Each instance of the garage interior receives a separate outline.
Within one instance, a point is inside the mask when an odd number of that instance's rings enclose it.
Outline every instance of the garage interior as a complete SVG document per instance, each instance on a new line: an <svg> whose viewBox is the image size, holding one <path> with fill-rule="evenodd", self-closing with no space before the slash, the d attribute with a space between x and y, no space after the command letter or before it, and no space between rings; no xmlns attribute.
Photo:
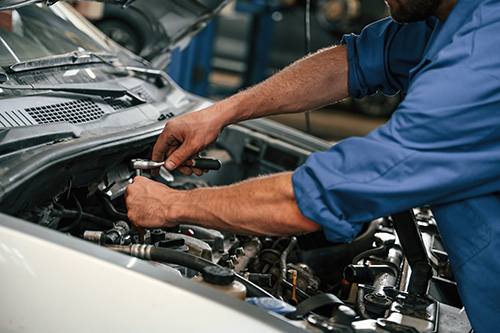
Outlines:
<svg viewBox="0 0 500 333"><path fill-rule="evenodd" d="M143 180L165 189L153 198L162 203L147 211L151 198L137 210L157 213L169 210L172 203L211 203L215 196L205 194L278 175L287 175L326 150L333 151L358 138L333 146L345 138L364 135L386 123L405 95L386 96L380 93L358 100L351 98L310 112L275 116L232 124L217 133L219 137L182 163L204 169L199 178L177 170L167 171L168 162L153 158L158 139L167 124L175 126L177 117L194 120L183 122L187 132L197 125L211 124L201 111L216 102L261 82L297 60L322 48L340 44L344 34L359 33L365 25L388 16L385 1L361 0L155 0L59 1L45 0L19 9L0 11L0 39L6 51L10 43L27 53L25 62L16 57L17 48L0 54L0 154L0 267L6 275L0 311L15 319L6 322L0 314L0 332L6 327L36 332L39 327L65 327L64 331L158 331L220 331L403 332L473 333L457 288L454 272L431 209L427 206L408 208L403 212L362 215L383 193L366 199L358 192L351 192L336 206L321 210L336 213L341 224L356 219L357 228L348 241L325 237L328 228L284 233L251 232L205 224L209 218L192 221L185 214L163 224L142 226L131 216L132 190ZM281 221L266 220L280 211L271 199L272 207L251 200L257 192L275 193L262 186L230 193L221 200L232 213L243 215L242 200L261 216L250 218L268 228L281 225ZM360 160L340 159L325 176L329 183L339 169L354 170L368 160L369 153L385 161L384 146L351 149ZM30 50L29 33L40 38L49 53L43 57ZM190 24L188 30L168 31L166 21ZM360 217L347 216L342 209L352 204L360 205ZM174 193L201 193L206 197L168 197ZM62 50L49 48L56 39L65 41ZM315 193L308 190L295 198L314 198ZM203 212L203 208L185 205L187 212ZM417 193L403 183L403 196ZM43 286L31 280L38 275L46 278ZM352 177L341 181L355 187L358 181ZM154 222L152 215L136 219L140 222ZM171 148L183 141L173 134ZM294 221L294 214L282 214L284 221ZM283 183L273 183L273 190L283 190ZM53 30L39 29L41 21ZM137 315L125 316L132 307ZM33 301L41 306L25 306ZM373 186L373 177L365 182ZM220 119L213 112L210 119Z"/></svg>

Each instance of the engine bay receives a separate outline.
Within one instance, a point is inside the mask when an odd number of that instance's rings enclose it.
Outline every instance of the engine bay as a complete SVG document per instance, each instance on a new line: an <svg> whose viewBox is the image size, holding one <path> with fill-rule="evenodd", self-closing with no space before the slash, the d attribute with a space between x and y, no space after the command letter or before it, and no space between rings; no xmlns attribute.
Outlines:
<svg viewBox="0 0 500 333"><path fill-rule="evenodd" d="M132 158L150 158L154 139L125 148L102 150L92 159L81 157L62 161L51 167L51 177L40 177L32 186L48 189L43 193L36 193L17 203L16 216L31 222L107 248L175 269L185 278L196 279L208 268L218 270L218 275L230 275L227 286L235 281L243 285L245 291L243 299L268 311L272 311L293 324L309 331L338 332L470 332L470 326L458 294L451 267L440 239L435 221L429 208L423 207L366 222L363 229L350 244L329 243L321 232L291 237L261 237L229 233L197 226L181 225L174 228L148 230L144 236L133 228L127 217L124 195L127 186L138 173L128 164ZM205 156L218 159L222 162L222 168L199 177L188 177L176 172L169 173L163 168L156 180L178 190L230 184L250 177L293 169L302 164L315 149L307 149L307 144L297 145L277 135L266 134L244 126L234 125L224 130L217 142L204 152ZM202 274L208 284L220 288L221 283L211 281Z"/></svg>

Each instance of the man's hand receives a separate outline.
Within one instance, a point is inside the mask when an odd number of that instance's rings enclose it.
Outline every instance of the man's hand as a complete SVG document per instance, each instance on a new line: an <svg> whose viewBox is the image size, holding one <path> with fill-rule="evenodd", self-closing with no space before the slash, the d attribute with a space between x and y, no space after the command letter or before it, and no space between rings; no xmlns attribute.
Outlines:
<svg viewBox="0 0 500 333"><path fill-rule="evenodd" d="M168 210L169 197L176 191L160 183L153 181L141 176L134 177L133 183L128 186L125 195L127 208L128 208L127 216L134 225L148 229L153 228L172 227L177 224L168 222L166 214Z"/></svg>
<svg viewBox="0 0 500 333"><path fill-rule="evenodd" d="M157 161L162 161L167 157L165 168L170 171L175 169L187 175L194 173L199 176L203 174L202 170L183 165L181 165L190 159L198 157L197 153L204 149L216 140L222 129L224 124L215 117L217 106L212 106L208 108L197 112L187 114L177 118L168 121L158 139L153 149L152 160Z"/></svg>

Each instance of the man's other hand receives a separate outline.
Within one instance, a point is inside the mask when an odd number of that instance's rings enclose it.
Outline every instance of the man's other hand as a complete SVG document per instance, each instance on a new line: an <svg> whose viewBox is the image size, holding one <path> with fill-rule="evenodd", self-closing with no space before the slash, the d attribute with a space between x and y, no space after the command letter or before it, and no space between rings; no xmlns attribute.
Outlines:
<svg viewBox="0 0 500 333"><path fill-rule="evenodd" d="M177 224L167 222L166 213L168 210L169 197L176 191L160 183L153 181L141 176L134 177L133 183L128 186L125 195L127 208L128 210L127 215L130 221L136 226L148 229L157 228L172 227Z"/></svg>

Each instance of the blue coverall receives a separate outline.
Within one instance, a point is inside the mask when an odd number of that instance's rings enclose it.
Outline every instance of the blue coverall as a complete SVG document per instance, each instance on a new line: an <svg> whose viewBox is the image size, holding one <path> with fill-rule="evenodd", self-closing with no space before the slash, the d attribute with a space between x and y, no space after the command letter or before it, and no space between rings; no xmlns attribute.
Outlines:
<svg viewBox="0 0 500 333"><path fill-rule="evenodd" d="M500 268L500 0L459 0L445 22L432 18L422 22L400 25L389 19L382 20L366 27L360 35L345 35L342 41L348 48L350 94L358 99L379 90L387 94L405 91L407 95L387 124L373 131L364 138L355 137L344 140L325 152L315 153L291 176L299 208L305 216L322 225L326 238L335 242L352 240L361 228L362 222L422 205L430 205L435 217L456 278L460 294L473 328L479 333L500 331Z"/></svg>

